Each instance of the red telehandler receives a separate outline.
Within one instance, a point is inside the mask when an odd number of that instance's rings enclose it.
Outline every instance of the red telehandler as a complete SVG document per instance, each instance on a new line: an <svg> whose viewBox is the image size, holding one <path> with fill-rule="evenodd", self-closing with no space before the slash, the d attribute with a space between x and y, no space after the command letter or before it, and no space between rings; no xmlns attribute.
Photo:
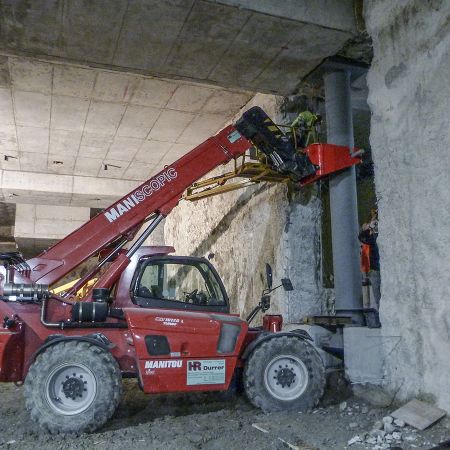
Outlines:
<svg viewBox="0 0 450 450"><path fill-rule="evenodd" d="M246 112L234 125L227 127L157 174L39 256L26 261L17 253L3 253L0 258L4 263L0 275L0 311L4 319L0 335L0 381L24 383L26 404L33 420L52 433L92 431L103 425L113 414L121 398L123 377L135 377L144 393L160 393L227 390L233 380L241 376L249 401L266 411L285 409L307 409L313 407L321 397L325 383L323 363L305 331L282 332L282 316L264 314L261 326L250 328L249 324L259 311L265 312L270 306L270 294L272 290L271 269L267 270L268 285L259 304L245 321L230 312L229 301L223 283L207 258L172 256L173 247L144 247L143 243L158 224L178 203L186 189L213 169L238 157L255 147L265 156L271 170L286 175L301 186L358 163L359 159L351 155L349 148L325 144L314 144L301 151L296 150L292 137L283 133L260 108L255 107ZM99 264L65 292L56 296L49 288L94 255ZM94 279L95 283L80 302L74 294ZM286 290L293 289L290 280L284 279L281 283ZM136 238L139 229L145 230Z"/></svg>

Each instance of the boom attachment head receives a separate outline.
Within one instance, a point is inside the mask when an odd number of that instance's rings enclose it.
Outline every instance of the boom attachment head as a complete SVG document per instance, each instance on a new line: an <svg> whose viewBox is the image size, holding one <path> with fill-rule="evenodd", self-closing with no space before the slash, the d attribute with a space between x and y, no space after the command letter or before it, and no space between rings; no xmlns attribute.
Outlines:
<svg viewBox="0 0 450 450"><path fill-rule="evenodd" d="M318 143L318 127L321 121L321 116L307 111L301 112L290 126L276 125L260 107L253 107L244 113L240 119L235 123L234 128L254 146L249 147L250 155L243 153L234 157L234 169L217 176L200 180L188 187L183 197L185 200L194 201L247 187L261 182L282 183L288 183L292 182L302 187L359 163L361 151L356 151L347 147L328 144ZM283 133L280 128L285 127L291 129L291 133ZM250 161L245 160L250 156Z"/></svg>
<svg viewBox="0 0 450 450"><path fill-rule="evenodd" d="M266 113L259 107L253 107L244 113L234 126L242 135L253 143L259 151L266 155L272 166L276 171L284 174L288 174L294 181L299 181L316 173L316 168L305 153L298 152L290 135L285 135Z"/></svg>

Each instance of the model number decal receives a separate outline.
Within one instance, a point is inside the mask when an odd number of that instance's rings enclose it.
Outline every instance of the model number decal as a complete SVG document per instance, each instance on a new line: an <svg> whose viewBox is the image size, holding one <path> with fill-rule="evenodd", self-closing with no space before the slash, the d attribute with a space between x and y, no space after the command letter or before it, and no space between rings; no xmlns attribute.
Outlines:
<svg viewBox="0 0 450 450"><path fill-rule="evenodd" d="M183 319L174 318L160 317L156 317L154 320L157 322L161 322L164 324L162 325L171 326L176 326L180 323L184 323Z"/></svg>
<svg viewBox="0 0 450 450"><path fill-rule="evenodd" d="M226 361L223 359L221 360L189 360L187 363L187 385L225 384Z"/></svg>

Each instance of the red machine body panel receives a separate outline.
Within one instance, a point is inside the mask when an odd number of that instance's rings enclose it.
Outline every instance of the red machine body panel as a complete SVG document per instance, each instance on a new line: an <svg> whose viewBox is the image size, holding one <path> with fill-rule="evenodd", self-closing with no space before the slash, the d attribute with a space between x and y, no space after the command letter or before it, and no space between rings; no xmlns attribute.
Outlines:
<svg viewBox="0 0 450 450"><path fill-rule="evenodd" d="M4 382L9 381L22 381L22 374L24 350L24 323L19 323L15 330L3 329L0 332L0 381Z"/></svg>
<svg viewBox="0 0 450 450"><path fill-rule="evenodd" d="M233 315L175 310L126 308L124 310L129 328L134 342L139 368L139 376L145 393L156 393L182 391L215 390L226 390L230 383L236 367L238 356L247 333L248 327L246 322Z"/></svg>
<svg viewBox="0 0 450 450"><path fill-rule="evenodd" d="M122 371L126 373L136 373L136 357L133 342L126 328L68 328L63 330L45 327L40 320L40 309L38 305L31 305L9 304L1 303L1 313L15 319L15 325L10 328L2 328L0 332L0 381L23 381L36 354L49 337L81 337L100 332L107 337L109 341L114 343L111 352L117 360ZM54 310L51 316L62 316L66 311Z"/></svg>
<svg viewBox="0 0 450 450"><path fill-rule="evenodd" d="M316 144L312 144L305 149L305 151L312 163L317 166L317 170L315 174L305 178L300 181L300 185L306 185L316 181L338 171L351 167L361 162L360 157L351 155L348 147L330 144L318 143ZM357 153L357 148L353 150Z"/></svg>

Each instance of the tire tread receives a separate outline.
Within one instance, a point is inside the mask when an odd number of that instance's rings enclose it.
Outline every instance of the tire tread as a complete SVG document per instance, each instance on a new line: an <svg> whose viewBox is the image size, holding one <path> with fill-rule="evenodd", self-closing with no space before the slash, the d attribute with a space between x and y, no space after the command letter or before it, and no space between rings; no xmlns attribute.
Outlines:
<svg viewBox="0 0 450 450"><path fill-rule="evenodd" d="M311 409L317 404L323 395L325 384L325 370L320 356L314 347L306 341L296 336L285 336L275 337L263 342L252 352L247 361L244 372L244 384L246 395L252 404L266 412L294 409L304 411ZM271 359L277 354L285 353L287 349L294 349L295 356L299 357L305 365L308 371L309 377L309 381L307 389L299 398L292 401L283 401L272 397L263 384L263 368L265 360Z"/></svg>
<svg viewBox="0 0 450 450"><path fill-rule="evenodd" d="M120 401L122 394L122 379L120 369L116 360L109 352L91 343L80 341L69 341L56 344L46 349L43 353L39 354L29 370L25 382L25 404L33 420L52 434L61 433L91 432L103 425L108 420L112 417ZM49 373L55 365L59 364L63 361L70 362L70 355L77 355L76 362L84 364L90 368L94 374L104 374L101 380L101 391L97 390L97 397L87 410L79 414L71 416L64 416L51 409L46 400L44 391L45 375Z"/></svg>

